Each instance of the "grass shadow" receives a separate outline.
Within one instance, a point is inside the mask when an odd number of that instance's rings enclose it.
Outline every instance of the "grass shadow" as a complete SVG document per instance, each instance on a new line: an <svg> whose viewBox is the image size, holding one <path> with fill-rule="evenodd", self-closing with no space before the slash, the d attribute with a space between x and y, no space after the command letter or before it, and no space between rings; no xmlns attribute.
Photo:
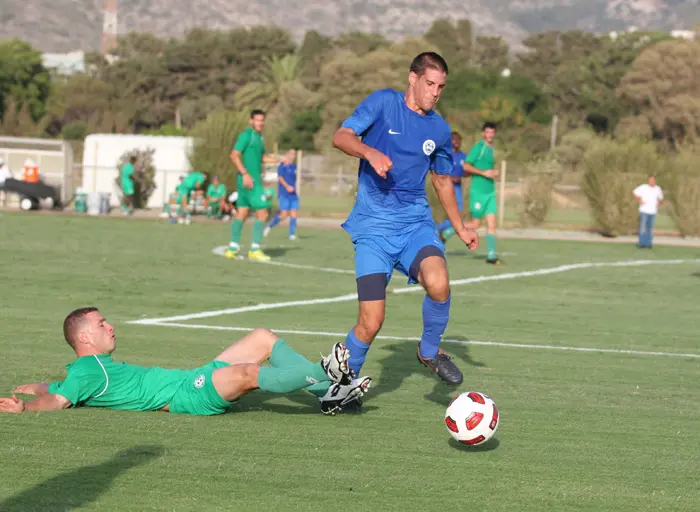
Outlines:
<svg viewBox="0 0 700 512"><path fill-rule="evenodd" d="M498 448L501 442L495 437L491 438L490 440L483 444L478 446L471 446L462 444L455 440L454 438L450 437L448 443L452 448L462 451L467 452L486 452L494 450Z"/></svg>
<svg viewBox="0 0 700 512"><path fill-rule="evenodd" d="M303 391L299 391L282 395L283 394L270 393L262 391L255 391L238 400L234 405L230 412L241 413L259 411L272 412L278 414L305 415L306 414L321 414L318 398L309 392ZM280 399L281 396L288 400L294 402L294 404L271 403L269 402ZM361 412L368 412L378 408L375 406L368 406L364 405ZM350 409L345 412L354 412Z"/></svg>
<svg viewBox="0 0 700 512"><path fill-rule="evenodd" d="M122 473L130 469L144 464L163 455L164 451L163 446L138 446L119 453L109 460L100 464L85 466L49 479L7 499L0 503L0 510L7 512L15 511L40 510L44 512L59 512L76 509L94 502L102 494L111 487L113 481Z"/></svg>

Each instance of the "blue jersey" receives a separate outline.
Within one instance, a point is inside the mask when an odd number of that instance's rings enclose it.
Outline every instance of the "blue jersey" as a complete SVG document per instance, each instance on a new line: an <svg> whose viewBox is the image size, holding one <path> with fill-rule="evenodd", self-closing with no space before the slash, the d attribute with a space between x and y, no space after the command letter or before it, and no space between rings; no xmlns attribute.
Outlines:
<svg viewBox="0 0 700 512"><path fill-rule="evenodd" d="M287 184L293 187L296 187L297 173L297 167L295 163L287 164L281 163L278 168L277 172L278 176L283 178ZM296 188L293 193L289 193L284 186L280 182L278 189L278 197L285 197L296 196Z"/></svg>
<svg viewBox="0 0 700 512"><path fill-rule="evenodd" d="M363 101L342 125L362 137L364 144L376 149L389 157L394 165L385 179L381 178L366 160L361 159L358 174L358 189L356 202L351 213L343 227L354 239L363 235L393 235L411 230L419 224L434 225L425 189L425 181L428 171L433 170L440 175L449 175L453 169L451 135L449 125L434 110L422 115L409 109L404 100L404 93L388 89L375 91Z"/></svg>
<svg viewBox="0 0 700 512"><path fill-rule="evenodd" d="M452 177L460 177L460 178L464 176L464 169L463 167L466 160L467 156L464 152L460 151L454 152L453 150L452 155L453 165L452 174L451 172Z"/></svg>

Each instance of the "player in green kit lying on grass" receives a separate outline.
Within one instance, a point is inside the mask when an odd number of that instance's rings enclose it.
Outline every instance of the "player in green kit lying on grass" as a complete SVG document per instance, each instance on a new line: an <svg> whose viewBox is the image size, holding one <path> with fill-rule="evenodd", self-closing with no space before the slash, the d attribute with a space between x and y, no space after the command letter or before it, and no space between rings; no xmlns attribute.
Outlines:
<svg viewBox="0 0 700 512"><path fill-rule="evenodd" d="M291 349L286 342L267 329L256 329L226 349L211 362L203 366L187 370L137 366L114 361L111 355L115 348L114 329L95 307L76 309L66 317L63 327L65 338L78 358L67 367L68 373L63 382L25 384L13 389L14 393L37 395L36 399L25 402L14 395L10 398L0 398L0 412L21 413L25 411L47 411L82 406L138 411L161 411L197 415L214 415L226 412L234 401L251 391L258 389L276 393L286 393L305 388L315 394L325 393L330 383L349 383L351 379L348 363L349 353L343 343L333 345L331 354L315 364ZM269 361L270 366L262 366L263 361Z"/></svg>

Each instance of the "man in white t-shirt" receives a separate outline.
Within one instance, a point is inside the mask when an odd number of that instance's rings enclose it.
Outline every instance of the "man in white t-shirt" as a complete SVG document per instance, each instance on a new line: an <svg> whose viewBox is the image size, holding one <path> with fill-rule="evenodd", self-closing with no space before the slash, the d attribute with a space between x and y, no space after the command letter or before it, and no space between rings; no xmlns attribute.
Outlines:
<svg viewBox="0 0 700 512"><path fill-rule="evenodd" d="M0 159L0 186L4 185L5 180L9 178L14 178L14 176L9 167L4 161L4 160L1 156Z"/></svg>
<svg viewBox="0 0 700 512"><path fill-rule="evenodd" d="M655 176L649 176L647 184L643 184L634 189L633 193L639 205L640 218L638 247L643 248L652 248L654 220L658 212L658 208L664 198L662 190L656 183Z"/></svg>

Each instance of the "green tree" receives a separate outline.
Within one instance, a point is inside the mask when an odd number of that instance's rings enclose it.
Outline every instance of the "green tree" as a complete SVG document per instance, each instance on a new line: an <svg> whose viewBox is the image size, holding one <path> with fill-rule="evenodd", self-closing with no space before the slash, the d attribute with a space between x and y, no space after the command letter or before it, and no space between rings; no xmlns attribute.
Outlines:
<svg viewBox="0 0 700 512"><path fill-rule="evenodd" d="M508 43L498 36L477 36L475 43L473 63L484 71L495 73L500 73L509 66L509 47Z"/></svg>
<svg viewBox="0 0 700 512"><path fill-rule="evenodd" d="M281 148L294 149L300 149L306 151L314 151L314 134L319 131L323 123L320 109L314 109L312 110L306 110L292 114L292 118L291 122L286 130L280 134L279 144Z"/></svg>
<svg viewBox="0 0 700 512"><path fill-rule="evenodd" d="M470 20L466 19L458 20L456 24L446 18L441 18L433 21L433 22L424 35L425 40L439 49L439 53L446 59L450 68L454 70L467 68L470 64L472 57L472 26Z"/></svg>
<svg viewBox="0 0 700 512"><path fill-rule="evenodd" d="M646 117L653 129L678 146L687 142L691 143L700 139L700 73L700 43L686 40L671 40L658 43L645 49L634 62L632 68L622 79L618 88L619 97L633 101L638 114Z"/></svg>
<svg viewBox="0 0 700 512"><path fill-rule="evenodd" d="M49 96L51 89L50 72L43 66L41 54L28 43L19 39L15 38L10 40L0 40L0 112L6 112L6 104L13 100L20 105L26 104L30 115L36 121L42 118L45 112L45 104Z"/></svg>

